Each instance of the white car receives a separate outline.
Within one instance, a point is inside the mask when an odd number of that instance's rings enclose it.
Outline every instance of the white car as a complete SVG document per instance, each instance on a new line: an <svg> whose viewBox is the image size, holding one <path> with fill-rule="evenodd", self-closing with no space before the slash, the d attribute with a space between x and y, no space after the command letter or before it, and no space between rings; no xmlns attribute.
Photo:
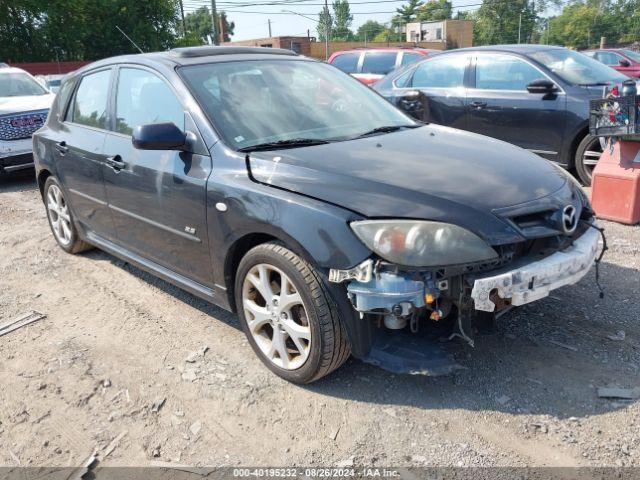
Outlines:
<svg viewBox="0 0 640 480"><path fill-rule="evenodd" d="M0 71L0 175L24 169L33 167L32 144L31 138L34 132L44 125L55 95L39 83L35 78L25 71L17 68L3 67Z"/></svg>

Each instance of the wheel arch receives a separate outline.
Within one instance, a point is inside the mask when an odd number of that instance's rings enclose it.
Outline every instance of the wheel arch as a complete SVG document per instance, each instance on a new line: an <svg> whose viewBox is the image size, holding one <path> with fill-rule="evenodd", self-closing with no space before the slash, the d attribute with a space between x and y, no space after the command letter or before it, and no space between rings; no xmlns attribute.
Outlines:
<svg viewBox="0 0 640 480"><path fill-rule="evenodd" d="M584 138L589 135L589 124L584 124L573 136L570 144L569 145L569 149L567 153L567 166L571 169L575 169L575 156L579 145Z"/></svg>
<svg viewBox="0 0 640 480"><path fill-rule="evenodd" d="M272 232L254 232L245 234L234 241L228 248L224 263L224 278L227 289L227 298L232 312L237 313L237 308L235 304L235 284L237 268L243 257L253 248L259 245L270 242L277 242L281 243L286 247L310 263L315 266L312 256L297 242L286 235Z"/></svg>
<svg viewBox="0 0 640 480"><path fill-rule="evenodd" d="M44 201L44 190L45 184L47 180L52 174L48 169L44 168L43 168L38 172L37 176L37 180L38 186L41 196L41 197Z"/></svg>

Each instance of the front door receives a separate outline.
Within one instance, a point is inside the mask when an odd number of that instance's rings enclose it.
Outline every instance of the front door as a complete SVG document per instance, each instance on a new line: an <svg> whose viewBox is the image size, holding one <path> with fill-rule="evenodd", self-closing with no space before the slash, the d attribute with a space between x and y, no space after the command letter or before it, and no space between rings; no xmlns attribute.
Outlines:
<svg viewBox="0 0 640 480"><path fill-rule="evenodd" d="M54 147L57 158L57 171L67 192L70 205L76 218L86 230L94 232L106 238L114 239L115 233L108 205L103 179L104 146L108 124L108 101L112 70L106 69L82 77L56 138Z"/></svg>
<svg viewBox="0 0 640 480"><path fill-rule="evenodd" d="M171 87L153 71L140 68L121 67L118 71L118 79L115 97L115 131L107 135L104 150L108 158L104 170L105 184L119 243L133 252L202 285L211 286L213 282L206 219L206 182L211 171L211 160L210 156L178 151L146 151L133 148L131 134L137 125L171 122L183 130L198 132Z"/></svg>
<svg viewBox="0 0 640 480"><path fill-rule="evenodd" d="M529 150L551 160L557 160L561 149L566 120L566 97L561 91L551 94L528 93L526 86L534 80L549 79L539 69L520 57L504 54L479 54L476 59L475 70L467 97L468 130L502 140Z"/></svg>

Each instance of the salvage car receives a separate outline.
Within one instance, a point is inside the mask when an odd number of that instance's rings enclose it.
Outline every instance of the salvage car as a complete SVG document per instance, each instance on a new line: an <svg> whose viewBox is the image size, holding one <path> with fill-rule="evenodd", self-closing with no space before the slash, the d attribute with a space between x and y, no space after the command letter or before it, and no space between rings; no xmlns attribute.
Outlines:
<svg viewBox="0 0 640 480"><path fill-rule="evenodd" d="M54 238L65 252L77 253L95 246L223 308L236 312L252 348L266 367L291 382L306 383L324 377L352 355L392 370L431 373L451 371L450 365L434 364L417 352L411 357L405 335L434 331L473 344L475 328L503 310L542 298L553 289L579 281L593 265L599 236L587 196L568 174L538 156L510 144L461 130L416 122L355 79L326 64L279 49L204 46L100 60L65 78L46 125L34 135L37 180Z"/></svg>
<svg viewBox="0 0 640 480"><path fill-rule="evenodd" d="M0 71L0 175L11 173L21 170L32 168L34 165L32 153L32 134L45 123L54 95L40 84L35 78L25 71L17 68L3 67Z"/></svg>
<svg viewBox="0 0 640 480"><path fill-rule="evenodd" d="M433 122L490 136L525 148L568 169L575 169L578 178L586 185L590 185L593 170L603 151L604 141L589 134L589 100L603 97L603 89L621 85L627 77L585 55L565 48L543 45L507 45L468 48L448 51L391 74L373 87L395 105L422 121Z"/></svg>

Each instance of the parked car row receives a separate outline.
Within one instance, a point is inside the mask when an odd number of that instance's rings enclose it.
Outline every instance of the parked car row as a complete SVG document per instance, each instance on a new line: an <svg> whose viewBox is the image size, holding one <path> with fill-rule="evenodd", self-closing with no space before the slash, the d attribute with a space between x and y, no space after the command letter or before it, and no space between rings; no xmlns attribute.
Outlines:
<svg viewBox="0 0 640 480"><path fill-rule="evenodd" d="M435 341L413 347L416 339L457 338L473 346L476 328L492 328L496 312L532 302L585 276L595 260L600 232L593 228L594 214L580 186L563 170L528 151L489 137L441 125L420 123L370 89L328 65L284 50L243 47L192 47L157 53L110 58L89 65L65 78L45 125L35 133L33 141L37 180L53 236L62 249L72 254L96 246L215 304L236 312L253 351L270 370L289 381L308 384L341 366L350 355L397 372L443 374L458 368ZM478 51L441 55L400 72L411 90L426 80L429 88L473 90L484 82L505 82L500 90L508 98L513 75L530 86L539 102L546 94L555 97L549 107L570 112L566 98L574 94L565 78L563 50L543 50L540 58L501 51L501 64L478 77L485 59ZM534 83L539 73L546 73L555 84ZM450 103L463 110L468 93ZM520 128L510 116L504 128ZM542 119L533 123L542 136ZM505 81L498 73L511 73Z"/></svg>

